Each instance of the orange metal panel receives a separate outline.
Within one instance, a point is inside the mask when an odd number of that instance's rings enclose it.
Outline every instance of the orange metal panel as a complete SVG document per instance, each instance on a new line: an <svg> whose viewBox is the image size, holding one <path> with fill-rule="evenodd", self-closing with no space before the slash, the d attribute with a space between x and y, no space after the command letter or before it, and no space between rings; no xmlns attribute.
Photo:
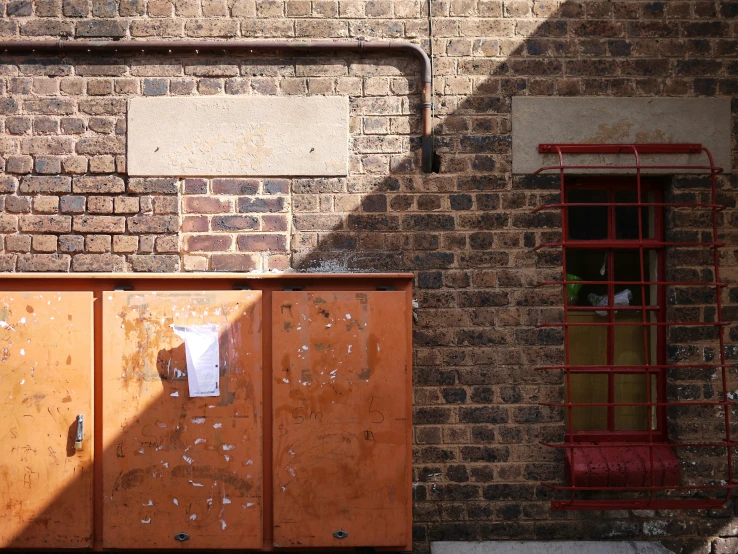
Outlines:
<svg viewBox="0 0 738 554"><path fill-rule="evenodd" d="M107 548L260 548L262 544L262 444L261 291L178 292L112 292L103 294L103 402L103 546ZM198 325L217 324L219 335L220 397L189 397L184 340L173 332L171 325ZM183 541L176 539L182 532L189 537Z"/></svg>
<svg viewBox="0 0 738 554"><path fill-rule="evenodd" d="M409 543L408 530L410 489L408 447L410 433L408 411L408 336L407 297L404 292L274 292L272 307L273 477L274 547L300 547L405 546Z"/></svg>
<svg viewBox="0 0 738 554"><path fill-rule="evenodd" d="M51 548L92 546L92 465L93 443L92 380L93 294L86 292L2 292L0 296L0 547L36 547ZM79 450L75 448L78 413L84 417L84 437Z"/></svg>

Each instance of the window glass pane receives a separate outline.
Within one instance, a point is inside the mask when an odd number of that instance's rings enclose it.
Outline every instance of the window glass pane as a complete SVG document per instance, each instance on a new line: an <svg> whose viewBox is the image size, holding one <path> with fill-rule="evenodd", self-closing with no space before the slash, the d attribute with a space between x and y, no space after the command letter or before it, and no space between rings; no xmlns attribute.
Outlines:
<svg viewBox="0 0 738 554"><path fill-rule="evenodd" d="M641 276L641 263L639 250L626 250L618 249L614 251L614 275L613 280L621 282L638 283L642 281ZM620 285L615 285L616 305L623 303L628 298L628 305L635 306L640 306L642 303L642 299L644 292L646 296L645 304L650 304L651 286L642 287L636 284L622 284ZM644 251L643 260L643 281L647 281L651 280L651 269L652 259L648 251ZM630 291L630 294L624 292L626 289Z"/></svg>
<svg viewBox="0 0 738 554"><path fill-rule="evenodd" d="M614 398L616 403L647 403L645 374L616 374L614 377ZM614 408L615 426L615 430L647 430L648 410L646 406L623 406Z"/></svg>
<svg viewBox="0 0 738 554"><path fill-rule="evenodd" d="M570 360L570 364L577 365L603 365L607 363L606 349L607 343L607 326L594 326L589 324L595 322L600 323L607 320L591 312L569 312L568 319L570 323L585 324L570 326L568 336Z"/></svg>
<svg viewBox="0 0 738 554"><path fill-rule="evenodd" d="M567 275L572 277L567 280L598 281L603 281L607 279L607 250L599 250L567 249L566 253ZM575 286L570 289L569 300L569 305L590 306L588 298L591 293L600 296L607 296L607 285L590 284L588 285Z"/></svg>
<svg viewBox="0 0 738 554"><path fill-rule="evenodd" d="M615 314L614 319L615 323L624 323L628 325L615 325L614 330L614 365L622 366L641 365L645 365L646 361L646 352L644 344L644 331L642 325L632 325L643 321L640 311L626 312L621 311Z"/></svg>
<svg viewBox="0 0 738 554"><path fill-rule="evenodd" d="M586 325L569 327L569 362L574 365L605 365L607 361L606 351L607 339L607 327ZM579 374L571 376L573 402L584 403L607 402L608 396L608 376L604 374ZM607 430L607 406L601 407L581 407L573 409L574 430ZM593 312L569 312L568 318L570 323L587 323L597 320L604 320Z"/></svg>
<svg viewBox="0 0 738 554"><path fill-rule="evenodd" d="M608 238L608 207L589 206L585 207L568 207L569 240L602 240ZM567 203L608 203L608 191L602 190L570 189L567 193Z"/></svg>
<svg viewBox="0 0 738 554"><path fill-rule="evenodd" d="M608 376L604 374L579 374L571 376L572 391L571 400L575 403L606 403L608 396ZM573 424L575 431L592 430L607 430L607 406L600 407L582 407L572 408ZM565 422L568 430L568 414L565 409Z"/></svg>
<svg viewBox="0 0 738 554"><path fill-rule="evenodd" d="M638 217L639 208L634 206L616 206L615 211L615 219L616 239L623 240L635 240L639 239ZM653 221L654 207L641 207L641 214L643 238L654 238L654 226ZM615 191L615 203L638 203L637 191L633 190L631 191ZM643 194L643 202L653 202L654 197L653 193L647 192Z"/></svg>

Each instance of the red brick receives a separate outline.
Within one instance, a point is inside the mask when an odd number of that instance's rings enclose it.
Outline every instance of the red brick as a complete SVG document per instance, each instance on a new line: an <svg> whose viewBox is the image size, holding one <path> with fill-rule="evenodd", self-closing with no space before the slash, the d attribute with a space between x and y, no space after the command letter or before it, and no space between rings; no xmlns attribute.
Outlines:
<svg viewBox="0 0 738 554"><path fill-rule="evenodd" d="M244 251L260 252L267 251L286 251L286 236L274 234L240 234L237 239L238 249Z"/></svg>
<svg viewBox="0 0 738 554"><path fill-rule="evenodd" d="M254 230L259 228L259 221L257 217L241 216L232 216L216 216L211 219L211 230L216 231L235 231Z"/></svg>
<svg viewBox="0 0 738 554"><path fill-rule="evenodd" d="M187 251L191 252L202 251L224 251L229 250L232 244L232 238L227 235L193 235L186 238Z"/></svg>
<svg viewBox="0 0 738 554"><path fill-rule="evenodd" d="M266 215L262 217L262 231L271 232L287 231L288 227L288 220L287 216Z"/></svg>
<svg viewBox="0 0 738 554"><path fill-rule="evenodd" d="M234 195L253 195L259 193L259 181L255 179L213 179L211 186L213 194Z"/></svg>
<svg viewBox="0 0 738 554"><path fill-rule="evenodd" d="M184 209L185 213L225 213L232 212L232 202L229 200L220 199L211 197L186 197L184 200Z"/></svg>
<svg viewBox="0 0 738 554"><path fill-rule="evenodd" d="M252 271L258 268L256 259L252 255L242 254L213 254L211 258L211 269L214 271L228 271L233 272Z"/></svg>
<svg viewBox="0 0 738 554"><path fill-rule="evenodd" d="M182 232L203 232L209 230L209 219L205 216L185 216L182 221Z"/></svg>

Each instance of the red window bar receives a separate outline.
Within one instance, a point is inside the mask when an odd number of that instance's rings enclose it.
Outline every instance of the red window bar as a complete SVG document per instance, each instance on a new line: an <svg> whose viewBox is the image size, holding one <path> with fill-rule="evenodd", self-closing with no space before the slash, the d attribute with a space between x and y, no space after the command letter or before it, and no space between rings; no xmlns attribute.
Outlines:
<svg viewBox="0 0 738 554"><path fill-rule="evenodd" d="M536 368L545 371L563 371L566 385L565 402L541 404L564 408L568 425L564 443L540 442L546 446L566 452L568 485L542 483L564 498L551 500L553 510L657 509L704 509L721 507L729 500L732 489L738 488L733 477L733 448L738 445L731 437L730 411L735 402L729 402L726 357L723 330L727 323L722 320L721 289L726 286L719 276L719 250L717 214L725 208L717 202L716 176L723 170L715 166L712 153L700 144L540 144L539 153L558 154L559 164L540 168L533 175L554 170L560 175L561 203L540 206L533 213L560 208L562 216L562 241L538 245L535 249L562 247L563 278L559 281L542 282L537 286L562 286L564 294L563 323L544 324L540 327L563 327L565 348L565 364ZM636 202L617 202L609 186L607 202L568 202L566 171L572 169L599 172L629 170L635 183ZM698 442L667 442L666 408L680 406L722 406L725 440ZM667 329L673 326L716 326L719 346L719 363L667 363L665 356ZM664 203L661 191L644 183L643 170L664 170L707 174L711 182L711 203ZM721 401L667 401L665 371L677 367L720 370L722 385ZM683 485L674 448L725 448L727 460L727 480L709 484ZM666 321L666 286L711 287L716 291L716 321ZM665 248L675 246L703 247L712 250L713 282L666 281L664 260ZM687 208L710 210L712 217L712 242L665 241L662 221L664 208ZM574 364L571 359L570 332L577 326L605 327L607 335L607 364ZM569 208L608 209L608 233L606 240L570 240ZM567 254L576 249L606 250L607 280L570 280L567 270ZM628 326L643 328L644 364L616 365L613 358L615 330ZM607 402L572 402L572 376L602 374L608 377ZM616 402L613 385L615 376L621 374L644 375L646 402ZM573 307L569 305L567 285L607 285L607 305L593 307ZM631 165L568 165L564 163L564 154L632 154L636 162ZM602 407L607 410L607 432L579 432L575 426L575 408L588 409ZM640 280L617 280L613 270L615 252L624 248L637 250ZM614 424L615 409L624 407L640 407L646 410L646 431L618 431ZM705 154L709 165L643 165L641 154ZM624 207L637 208L638 239L618 240L615 235L615 209ZM629 285L640 290L640 306L615 306L615 286ZM607 321L579 323L569 320L573 311L606 311ZM656 253L658 271L656 279L646 278L644 252ZM644 236L644 212L651 210L656 221L653 236ZM615 321L615 312L640 313L640 321ZM656 328L657 359L650 359L649 331ZM579 494L587 491L601 494L617 491L621 498L600 498ZM656 305L646 305L646 287L656 287ZM652 194L656 201L644 201L644 193ZM672 497L692 493L696 498ZM651 387L658 388L655 400ZM628 466L637 468L635 476ZM656 314L655 322L648 314Z"/></svg>

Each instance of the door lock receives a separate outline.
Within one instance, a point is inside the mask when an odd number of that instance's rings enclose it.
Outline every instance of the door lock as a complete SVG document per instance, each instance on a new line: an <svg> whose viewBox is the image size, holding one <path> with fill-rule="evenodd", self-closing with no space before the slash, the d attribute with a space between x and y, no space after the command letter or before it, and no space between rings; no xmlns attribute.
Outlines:
<svg viewBox="0 0 738 554"><path fill-rule="evenodd" d="M182 542L188 540L189 540L190 536L186 533L179 533L174 535L174 539Z"/></svg>
<svg viewBox="0 0 738 554"><path fill-rule="evenodd" d="M341 529L334 532L333 535L336 539L343 539L347 537L348 536L348 532L344 530Z"/></svg>

